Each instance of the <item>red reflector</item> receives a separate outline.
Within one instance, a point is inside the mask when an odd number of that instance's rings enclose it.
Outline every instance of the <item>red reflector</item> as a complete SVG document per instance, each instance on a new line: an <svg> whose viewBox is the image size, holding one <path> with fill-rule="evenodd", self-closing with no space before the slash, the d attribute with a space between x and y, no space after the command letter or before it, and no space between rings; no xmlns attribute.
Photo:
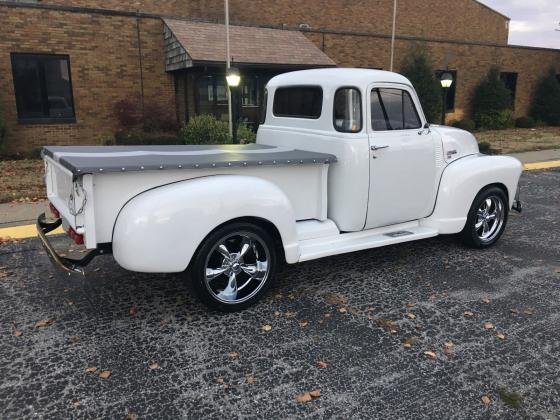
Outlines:
<svg viewBox="0 0 560 420"><path fill-rule="evenodd" d="M84 243L84 239L83 235L78 234L73 228L69 228L68 234L71 239L78 245L83 245Z"/></svg>
<svg viewBox="0 0 560 420"><path fill-rule="evenodd" d="M49 202L49 208L52 214L53 214L55 218L60 218L60 214L59 212L53 204Z"/></svg>

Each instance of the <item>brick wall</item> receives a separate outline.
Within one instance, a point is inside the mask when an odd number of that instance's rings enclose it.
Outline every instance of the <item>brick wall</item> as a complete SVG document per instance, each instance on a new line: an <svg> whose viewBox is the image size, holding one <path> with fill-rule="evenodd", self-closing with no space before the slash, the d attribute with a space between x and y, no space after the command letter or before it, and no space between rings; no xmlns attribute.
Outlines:
<svg viewBox="0 0 560 420"><path fill-rule="evenodd" d="M448 115L448 120L460 119L471 114L472 105L471 101L475 88L485 76L491 66L499 66L502 72L518 72L518 80L515 104L515 115L520 116L528 114L535 89L539 80L554 66L560 74L560 50L552 50L517 47L505 47L443 42L418 42L397 40L395 50L395 71L399 71L404 61L410 54L411 50L421 47L426 48L436 69L445 69L447 63L451 69L457 69L455 112ZM308 34L308 37L320 47L324 47L324 51L342 67L356 67L389 69L390 39L361 36L342 36L338 34Z"/></svg>
<svg viewBox="0 0 560 420"><path fill-rule="evenodd" d="M131 95L141 94L140 61L136 18L83 13L73 13L22 8L8 8L0 5L0 25L2 32L0 39L0 102L7 124L8 133L7 151L12 152L28 150L47 144L95 144L110 138L119 127L113 111L115 103ZM10 57L11 52L69 54L76 116L76 124L42 124L24 125L18 123ZM170 112L175 113L173 79L165 71L163 43L163 25L160 19L140 19L138 23L140 32L145 101L155 101L170 107Z"/></svg>

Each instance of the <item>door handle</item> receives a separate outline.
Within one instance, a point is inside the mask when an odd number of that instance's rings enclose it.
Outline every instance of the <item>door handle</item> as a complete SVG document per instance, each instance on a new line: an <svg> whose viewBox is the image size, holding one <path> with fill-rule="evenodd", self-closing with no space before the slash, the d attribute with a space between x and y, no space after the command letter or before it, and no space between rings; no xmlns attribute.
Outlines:
<svg viewBox="0 0 560 420"><path fill-rule="evenodd" d="M389 145L379 146L373 145L375 146L371 146L371 151L375 151L388 148L390 147Z"/></svg>

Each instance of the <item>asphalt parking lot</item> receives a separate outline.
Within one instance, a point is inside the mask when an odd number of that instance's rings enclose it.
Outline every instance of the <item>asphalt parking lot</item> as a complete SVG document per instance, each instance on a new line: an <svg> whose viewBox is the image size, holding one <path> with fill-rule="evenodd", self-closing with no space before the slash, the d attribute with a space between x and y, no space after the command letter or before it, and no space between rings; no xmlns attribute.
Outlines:
<svg viewBox="0 0 560 420"><path fill-rule="evenodd" d="M451 236L334 257L287 267L267 297L255 307L237 314L213 314L195 300L181 276L132 274L119 268L109 256L95 260L87 278L71 278L54 271L36 239L0 245L0 418L57 418L80 417L111 418L198 418L202 417L251 418L335 417L340 418L560 418L560 170L525 173L522 178L523 215L512 213L506 234L495 248L482 252L464 248ZM309 402L298 402L295 397L318 388L320 395ZM99 376L104 371L111 372L106 380Z"/></svg>

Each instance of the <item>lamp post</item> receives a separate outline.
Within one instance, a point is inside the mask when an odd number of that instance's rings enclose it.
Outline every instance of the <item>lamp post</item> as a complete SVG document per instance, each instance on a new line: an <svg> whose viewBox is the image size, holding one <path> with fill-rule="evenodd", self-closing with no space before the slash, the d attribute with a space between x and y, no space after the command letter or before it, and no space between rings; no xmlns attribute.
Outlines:
<svg viewBox="0 0 560 420"><path fill-rule="evenodd" d="M239 87L241 80L241 76L238 69L234 67L230 67L227 72L226 79L231 96L232 100L232 142L237 145L238 141L237 136L238 127L240 116L240 106L239 91Z"/></svg>
<svg viewBox="0 0 560 420"><path fill-rule="evenodd" d="M440 81L442 88L443 93L442 114L442 125L445 125L446 121L447 101L448 90L452 86L453 82L453 78L452 74L446 71L441 76Z"/></svg>
<svg viewBox="0 0 560 420"><path fill-rule="evenodd" d="M396 26L397 4L397 0L394 0L393 5L393 19L392 26L391 47L390 68L391 73L393 71L394 59L395 42L396 30Z"/></svg>

